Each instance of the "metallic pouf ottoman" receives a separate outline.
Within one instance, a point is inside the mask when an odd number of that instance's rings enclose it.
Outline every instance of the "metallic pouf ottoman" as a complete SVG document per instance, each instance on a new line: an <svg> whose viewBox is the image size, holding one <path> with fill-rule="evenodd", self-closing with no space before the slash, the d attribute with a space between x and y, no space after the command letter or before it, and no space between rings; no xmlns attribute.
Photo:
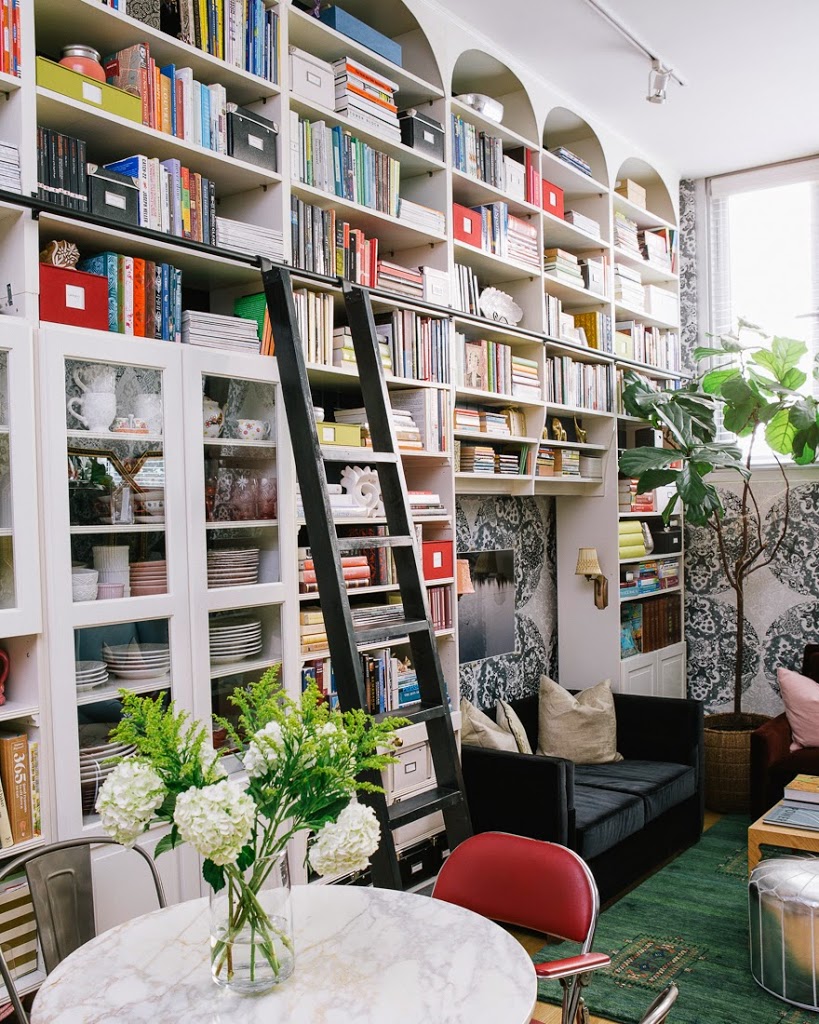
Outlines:
<svg viewBox="0 0 819 1024"><path fill-rule="evenodd" d="M819 960L819 860L792 858L765 860L753 870L749 882L749 898L751 971L758 984L772 994L790 1003L812 1010L819 1010L817 980L817 964Z"/></svg>

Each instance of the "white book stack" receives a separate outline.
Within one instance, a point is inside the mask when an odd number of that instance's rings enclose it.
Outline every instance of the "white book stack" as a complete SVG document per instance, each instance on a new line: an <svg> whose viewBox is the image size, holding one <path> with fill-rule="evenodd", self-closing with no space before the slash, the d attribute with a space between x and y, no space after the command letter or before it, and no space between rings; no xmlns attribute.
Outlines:
<svg viewBox="0 0 819 1024"><path fill-rule="evenodd" d="M182 315L182 342L212 348L228 349L236 351L259 352L258 326L254 320L190 310L185 310Z"/></svg>
<svg viewBox="0 0 819 1024"><path fill-rule="evenodd" d="M366 517L367 512L352 494L345 493L341 484L328 484L327 488L330 505L333 512L334 518L353 518ZM304 507L300 491L297 485L296 496L296 514L298 518L304 518Z"/></svg>
<svg viewBox="0 0 819 1024"><path fill-rule="evenodd" d="M343 57L332 63L335 79L335 111L343 114L352 122L385 139L395 142L402 141L395 100L398 85L349 57Z"/></svg>
<svg viewBox="0 0 819 1024"><path fill-rule="evenodd" d="M0 189L17 193L22 193L19 151L17 147L5 142L0 142Z"/></svg>
<svg viewBox="0 0 819 1024"><path fill-rule="evenodd" d="M565 220L577 228L597 238L601 237L601 230L600 223L585 215L573 210L566 210L564 217Z"/></svg>
<svg viewBox="0 0 819 1024"><path fill-rule="evenodd" d="M443 233L445 229L445 215L441 212L402 198L399 201L399 219L420 229Z"/></svg>
<svg viewBox="0 0 819 1024"><path fill-rule="evenodd" d="M283 232L277 230L217 216L216 223L217 246L234 252L257 256L262 256L277 262L282 262L284 258Z"/></svg>
<svg viewBox="0 0 819 1024"><path fill-rule="evenodd" d="M644 310L644 290L641 275L639 270L616 263L614 270L615 300L635 310Z"/></svg>

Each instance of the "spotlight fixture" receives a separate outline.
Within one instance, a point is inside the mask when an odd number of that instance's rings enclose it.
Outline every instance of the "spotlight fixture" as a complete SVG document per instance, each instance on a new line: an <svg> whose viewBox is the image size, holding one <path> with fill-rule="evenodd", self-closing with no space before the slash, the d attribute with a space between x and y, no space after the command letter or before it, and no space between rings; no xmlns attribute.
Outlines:
<svg viewBox="0 0 819 1024"><path fill-rule="evenodd" d="M673 74L673 69L665 66L660 60L655 58L652 61L651 69L649 73L647 100L653 103L660 104L664 103L667 97L666 90L669 81Z"/></svg>

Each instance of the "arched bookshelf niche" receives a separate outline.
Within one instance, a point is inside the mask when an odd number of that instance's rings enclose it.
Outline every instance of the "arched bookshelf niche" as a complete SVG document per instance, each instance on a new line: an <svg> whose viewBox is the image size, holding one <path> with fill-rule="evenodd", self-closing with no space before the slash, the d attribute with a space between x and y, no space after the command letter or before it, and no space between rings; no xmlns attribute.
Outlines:
<svg viewBox="0 0 819 1024"><path fill-rule="evenodd" d="M640 158L633 157L627 159L621 164L614 182L615 192L614 199L615 209L622 208L628 215L633 216L641 226L660 226L677 227L677 217L674 203L671 195L659 173L645 161ZM645 209L641 209L640 205L630 201L616 192L617 182L632 181L645 190Z"/></svg>

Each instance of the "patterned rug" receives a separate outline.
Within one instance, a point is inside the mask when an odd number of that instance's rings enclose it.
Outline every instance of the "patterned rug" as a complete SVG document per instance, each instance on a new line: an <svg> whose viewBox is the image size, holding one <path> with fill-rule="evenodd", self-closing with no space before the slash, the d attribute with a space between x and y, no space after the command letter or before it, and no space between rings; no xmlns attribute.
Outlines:
<svg viewBox="0 0 819 1024"><path fill-rule="evenodd" d="M749 965L747 893L747 818L727 815L708 830L700 842L617 902L600 917L594 948L613 957L609 970L596 972L584 995L592 1013L625 1024L635 1024L658 992L674 980L680 993L668 1024L819 1024L819 1014L793 1007L764 992L753 980ZM546 946L532 958L538 963L569 954L570 943ZM559 984L541 981L538 998L548 1003L560 1003Z"/></svg>

